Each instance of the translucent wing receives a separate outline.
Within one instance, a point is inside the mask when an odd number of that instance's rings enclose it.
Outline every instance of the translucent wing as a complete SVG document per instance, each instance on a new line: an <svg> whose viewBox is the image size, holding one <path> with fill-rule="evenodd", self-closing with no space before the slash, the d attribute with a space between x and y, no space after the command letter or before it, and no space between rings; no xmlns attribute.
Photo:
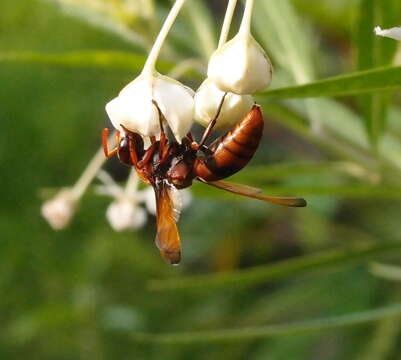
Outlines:
<svg viewBox="0 0 401 360"><path fill-rule="evenodd" d="M209 185L231 192L239 195L248 197L285 206L294 207L305 207L307 204L305 200L301 198L289 197L284 197L268 196L260 195L261 191L260 189L255 188L244 185L231 183L223 181L219 181L207 182L199 178L199 180Z"/></svg>
<svg viewBox="0 0 401 360"><path fill-rule="evenodd" d="M176 222L177 216L179 214L179 210L175 208L171 194L175 189L163 181L162 183L154 186L156 201L156 211L157 233L155 242L160 251L162 257L171 264L179 264L181 257L181 245L180 238Z"/></svg>

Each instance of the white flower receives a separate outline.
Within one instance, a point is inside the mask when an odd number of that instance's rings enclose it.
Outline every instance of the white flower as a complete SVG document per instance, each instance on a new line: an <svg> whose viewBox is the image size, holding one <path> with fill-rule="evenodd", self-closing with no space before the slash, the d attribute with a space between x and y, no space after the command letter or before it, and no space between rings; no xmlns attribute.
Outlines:
<svg viewBox="0 0 401 360"><path fill-rule="evenodd" d="M106 111L113 125L117 129L122 130L120 125L125 126L129 130L140 134L143 136L154 136L160 134L160 124L158 111L152 100L156 101L160 109L172 131L177 141L180 142L190 129L193 119L193 109L194 103L192 90L175 80L155 72L151 74L147 73L142 74L120 91L120 94L106 105Z"/></svg>
<svg viewBox="0 0 401 360"><path fill-rule="evenodd" d="M221 100L225 93L217 87L215 83L209 79L206 79L201 85L194 97L195 101L194 120L206 128L209 123L215 116L218 110ZM254 103L252 96L248 95L239 95L231 93L227 93L220 113L215 126L214 129L226 129L230 128L241 120L251 109Z"/></svg>
<svg viewBox="0 0 401 360"><path fill-rule="evenodd" d="M401 27L395 27L388 29L381 29L381 27L377 26L374 29L376 35L380 36L387 37L397 40L401 41Z"/></svg>
<svg viewBox="0 0 401 360"><path fill-rule="evenodd" d="M76 199L73 193L70 189L65 189L60 191L57 195L43 204L41 210L42 215L47 221L54 230L60 230L65 228L70 222L75 212L77 203Z"/></svg>
<svg viewBox="0 0 401 360"><path fill-rule="evenodd" d="M214 52L209 62L207 75L224 92L230 92L241 95L244 94L252 94L256 92L264 90L270 83L272 78L272 64L262 48L250 34L240 32L232 39L223 45Z"/></svg>
<svg viewBox="0 0 401 360"><path fill-rule="evenodd" d="M129 199L125 198L121 198L112 202L108 207L106 213L106 217L112 227L115 231L132 230L137 229L141 227L146 223L147 217L145 210Z"/></svg>

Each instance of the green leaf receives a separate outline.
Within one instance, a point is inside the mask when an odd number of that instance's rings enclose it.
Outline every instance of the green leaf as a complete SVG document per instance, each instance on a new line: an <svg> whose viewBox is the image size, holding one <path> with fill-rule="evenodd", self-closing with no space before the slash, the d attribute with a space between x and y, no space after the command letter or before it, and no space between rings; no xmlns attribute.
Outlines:
<svg viewBox="0 0 401 360"><path fill-rule="evenodd" d="M133 72L137 72L141 71L146 60L147 56L142 54L138 54L118 51L76 51L78 52L73 52L57 54L34 52L15 52L0 53L0 62L7 63L29 63L46 65L72 67L97 67L124 70L129 70ZM158 67L162 72L169 71L172 67L174 65L163 62L158 62Z"/></svg>
<svg viewBox="0 0 401 360"><path fill-rule="evenodd" d="M380 66L391 65L396 49L396 42L389 39L385 39L375 36L372 30L376 24L380 24L384 25L389 24L386 20L391 20L398 6L399 0L390 0L385 2L378 0L362 0L360 3L360 9L357 24L357 30L356 43L358 55L358 70L364 70ZM387 114L388 94L372 94L361 96L360 102L365 121L365 125L371 144L376 146L380 136L384 131L386 122Z"/></svg>
<svg viewBox="0 0 401 360"><path fill-rule="evenodd" d="M278 262L270 265L253 267L248 269L210 275L202 275L182 277L177 279L167 279L150 281L148 285L149 289L154 291L181 290L196 289L202 291L217 289L221 290L225 287L245 287L257 284L265 283L269 281L286 278L312 272L319 272L323 269L339 265L354 263L360 263L386 253L393 253L401 250L401 242L384 242L379 244L366 244L332 250Z"/></svg>
<svg viewBox="0 0 401 360"><path fill-rule="evenodd" d="M395 67L387 67L377 68L365 71L356 72L345 75L337 76L311 83L303 85L272 89L258 94L258 100L263 102L267 99L276 98L310 98L325 97L348 96L392 90L401 88L401 66Z"/></svg>
<svg viewBox="0 0 401 360"><path fill-rule="evenodd" d="M386 264L377 263L373 263L370 267L370 270L372 274L378 277L380 277L388 280L401 281L401 266L390 265Z"/></svg>
<svg viewBox="0 0 401 360"><path fill-rule="evenodd" d="M211 13L209 9L203 1L197 0L193 0L188 2L184 8L183 14L187 17L187 21L193 29L195 37L197 37L196 43L199 45L194 48L200 49L200 53L202 54L204 59L207 61L211 54L213 53L217 46L215 28L216 30L216 22Z"/></svg>
<svg viewBox="0 0 401 360"><path fill-rule="evenodd" d="M232 177L232 182L244 182L252 184L262 184L272 180L277 180L289 178L293 178L299 176L309 176L329 174L333 176L340 174L365 179L369 176L368 172L363 168L354 162L339 161L337 162L310 162L288 163L283 163L268 165L250 166L246 168L246 171L240 172Z"/></svg>
<svg viewBox="0 0 401 360"><path fill-rule="evenodd" d="M287 0L263 0L257 3L254 18L254 22L256 31L260 38L263 45L279 64L281 68L286 69L296 83L300 84L308 83L315 80L315 68L312 60L316 57L316 50L312 45L314 41L312 34L307 28L300 17L295 10L291 1ZM321 113L319 109L319 103L314 100L308 100L303 103L308 115L308 120L313 129L317 131L320 127L320 123ZM281 20L285 18L285 23Z"/></svg>
<svg viewBox="0 0 401 360"><path fill-rule="evenodd" d="M12 52L0 53L0 63L7 63L36 64L60 67L83 68L101 68L113 70L129 71L131 73L138 73L142 71L147 55L117 51L79 51L66 53L55 54L36 52ZM176 64L158 60L156 69L162 73L167 73L175 68ZM202 75L193 67L188 67L183 73L185 77L199 79Z"/></svg>
<svg viewBox="0 0 401 360"><path fill-rule="evenodd" d="M343 315L285 324L270 325L261 327L251 327L239 329L212 330L204 331L182 332L163 334L137 333L133 334L132 339L137 342L151 343L174 344L213 343L239 341L246 341L258 339L264 339L277 336L293 335L297 335L359 325L377 321L383 319L393 318L401 316L401 304L397 303L375 309Z"/></svg>

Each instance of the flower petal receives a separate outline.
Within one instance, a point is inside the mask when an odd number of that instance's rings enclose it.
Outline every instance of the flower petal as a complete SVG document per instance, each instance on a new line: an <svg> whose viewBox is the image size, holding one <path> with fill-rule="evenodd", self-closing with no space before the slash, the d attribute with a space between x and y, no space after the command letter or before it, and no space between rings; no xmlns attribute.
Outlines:
<svg viewBox="0 0 401 360"><path fill-rule="evenodd" d="M262 48L251 35L239 33L232 39L216 50L210 59L208 67L208 77L211 78L222 91L235 93L240 95L245 94L251 94L263 90L270 84L272 76L272 66L269 59Z"/></svg>
<svg viewBox="0 0 401 360"><path fill-rule="evenodd" d="M63 229L68 226L74 214L75 214L77 202L74 197L72 192L67 189L61 191L54 197L43 204L41 210L42 215L47 221L51 227L55 230L59 230Z"/></svg>
<svg viewBox="0 0 401 360"><path fill-rule="evenodd" d="M178 142L188 133L193 121L193 91L177 81L165 76L156 73L152 75L141 75L125 87L120 93L118 97L109 102L106 106L106 110L114 127L120 130L120 124L124 125L127 129L145 136L157 136L160 132L160 128L159 115L157 109L152 101L155 100L166 119L172 131Z"/></svg>
<svg viewBox="0 0 401 360"><path fill-rule="evenodd" d="M374 29L376 35L390 38L401 41L401 27L395 27L388 29L382 29L378 26L377 25Z"/></svg>
<svg viewBox="0 0 401 360"><path fill-rule="evenodd" d="M181 143L182 138L186 136L192 125L193 121L193 111L194 107L193 92L189 90L189 88L174 80L165 76L159 74L156 79L153 95L159 106L161 111L165 117L177 141Z"/></svg>
<svg viewBox="0 0 401 360"><path fill-rule="evenodd" d="M224 92L218 88L214 82L210 79L206 79L201 85L195 95L195 104L194 117L195 121L205 127L208 125L211 120L215 117L222 98L224 96ZM227 93L219 116L214 129L228 129L241 120L249 112L252 107L254 102L252 96L248 95L239 95L232 93Z"/></svg>
<svg viewBox="0 0 401 360"><path fill-rule="evenodd" d="M114 127L117 129L122 130L120 126L121 124L129 130L140 134L144 136L151 136L160 133L159 119L157 110L153 104L152 104L153 78L140 76L125 87L116 98L109 102L106 106L106 110Z"/></svg>
<svg viewBox="0 0 401 360"><path fill-rule="evenodd" d="M126 199L120 199L122 200L117 200L111 203L107 209L106 213L106 217L112 227L115 231L132 230L138 229L143 226L146 222L147 218L145 210L138 206L133 202Z"/></svg>

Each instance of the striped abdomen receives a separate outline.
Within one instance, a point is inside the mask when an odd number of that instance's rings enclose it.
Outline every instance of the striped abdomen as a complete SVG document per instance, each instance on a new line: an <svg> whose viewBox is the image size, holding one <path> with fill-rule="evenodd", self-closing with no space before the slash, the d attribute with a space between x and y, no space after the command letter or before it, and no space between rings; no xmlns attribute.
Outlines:
<svg viewBox="0 0 401 360"><path fill-rule="evenodd" d="M195 163L194 167L196 176L206 181L216 181L230 176L245 167L253 156L260 142L263 132L264 123L262 114L259 106L255 104L250 111L241 122L236 125L236 127L214 142L210 148L214 153L203 158L198 158Z"/></svg>

